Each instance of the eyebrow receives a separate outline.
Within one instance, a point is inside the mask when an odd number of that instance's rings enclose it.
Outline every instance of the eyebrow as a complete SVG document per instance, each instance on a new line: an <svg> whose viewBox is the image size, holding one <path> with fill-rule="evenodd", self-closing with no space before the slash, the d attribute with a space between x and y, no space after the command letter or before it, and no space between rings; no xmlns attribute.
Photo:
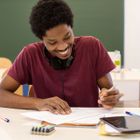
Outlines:
<svg viewBox="0 0 140 140"><path fill-rule="evenodd" d="M54 39L47 39L49 42L53 42L57 40ZM68 36L70 33L70 31L69 31L65 34L64 38Z"/></svg>

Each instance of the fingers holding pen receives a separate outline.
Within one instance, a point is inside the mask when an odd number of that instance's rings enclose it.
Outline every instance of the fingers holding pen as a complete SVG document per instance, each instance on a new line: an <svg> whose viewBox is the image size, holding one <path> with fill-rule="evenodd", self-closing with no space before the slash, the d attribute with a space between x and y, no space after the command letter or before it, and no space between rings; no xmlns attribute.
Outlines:
<svg viewBox="0 0 140 140"><path fill-rule="evenodd" d="M119 101L120 97L121 97L124 95L120 93L119 90L114 87L109 88L111 89L101 89L101 91L99 95L99 98L98 103L102 105L103 107L107 108L111 108L116 105Z"/></svg>
<svg viewBox="0 0 140 140"><path fill-rule="evenodd" d="M101 93L100 91L99 96L101 100L105 100L105 98L109 98L107 99L114 97L116 96L114 95L119 95L120 94L118 89L114 88L116 87L111 87L110 89L106 89L106 88L101 89Z"/></svg>
<svg viewBox="0 0 140 140"><path fill-rule="evenodd" d="M111 89L107 89L105 88L101 89L100 95L101 97L104 96L102 97L113 95L115 95L119 93L119 90L114 87L109 88Z"/></svg>

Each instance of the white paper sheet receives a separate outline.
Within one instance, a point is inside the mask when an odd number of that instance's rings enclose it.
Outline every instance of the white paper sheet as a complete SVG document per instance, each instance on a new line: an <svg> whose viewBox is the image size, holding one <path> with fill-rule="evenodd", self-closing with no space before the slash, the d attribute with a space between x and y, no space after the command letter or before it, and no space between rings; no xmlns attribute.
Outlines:
<svg viewBox="0 0 140 140"><path fill-rule="evenodd" d="M115 109L108 110L101 108L70 108L72 109L72 113L67 115L59 115L53 114L47 111L34 111L22 113L22 115L23 115L30 118L42 121L46 121L50 123L56 124L56 125L64 123L81 123L94 124L92 123L97 124L99 122L99 118L102 117L115 115L119 115L123 113L124 111L124 110L119 108L118 110L117 108Z"/></svg>

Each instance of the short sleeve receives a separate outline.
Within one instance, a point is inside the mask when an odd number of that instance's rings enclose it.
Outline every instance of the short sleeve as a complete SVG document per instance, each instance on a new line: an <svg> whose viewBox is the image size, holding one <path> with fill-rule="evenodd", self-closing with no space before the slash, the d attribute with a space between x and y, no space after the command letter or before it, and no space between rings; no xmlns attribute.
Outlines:
<svg viewBox="0 0 140 140"><path fill-rule="evenodd" d="M15 79L17 81L21 84L26 84L26 83L30 84L31 82L30 72L29 69L30 69L29 58L28 51L27 53L26 47L22 49L22 50L16 58L12 66L9 70L8 75Z"/></svg>
<svg viewBox="0 0 140 140"><path fill-rule="evenodd" d="M106 47L105 49L103 45L98 39L96 43L97 47L97 55L95 68L96 70L97 79L98 79L105 75L115 68L115 66L110 57L108 54L107 49L106 51Z"/></svg>

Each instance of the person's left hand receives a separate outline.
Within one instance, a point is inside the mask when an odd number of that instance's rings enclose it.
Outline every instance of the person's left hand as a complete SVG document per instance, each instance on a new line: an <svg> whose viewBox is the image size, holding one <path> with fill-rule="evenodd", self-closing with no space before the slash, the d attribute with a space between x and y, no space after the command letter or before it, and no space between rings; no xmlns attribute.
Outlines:
<svg viewBox="0 0 140 140"><path fill-rule="evenodd" d="M112 108L118 103L121 96L123 96L123 94L120 94L118 89L117 89L113 87L109 89L104 88L102 89L101 90L99 94L99 98L98 103L103 106L103 107L108 109Z"/></svg>

